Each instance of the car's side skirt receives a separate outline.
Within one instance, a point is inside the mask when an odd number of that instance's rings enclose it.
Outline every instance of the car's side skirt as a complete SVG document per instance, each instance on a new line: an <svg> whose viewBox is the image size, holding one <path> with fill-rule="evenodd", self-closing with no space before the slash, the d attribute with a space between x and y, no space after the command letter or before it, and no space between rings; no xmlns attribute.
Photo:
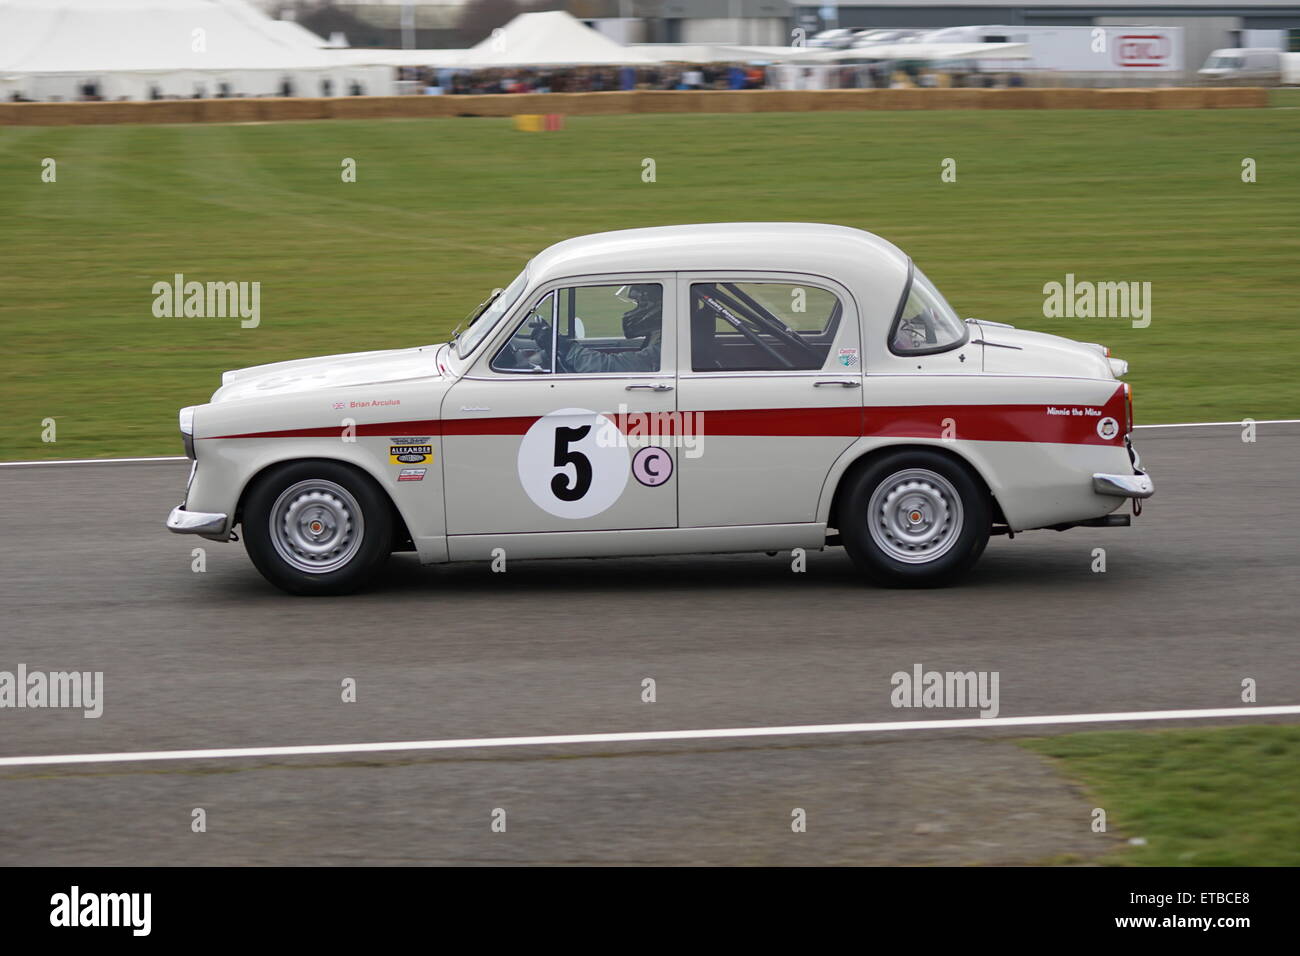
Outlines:
<svg viewBox="0 0 1300 956"><path fill-rule="evenodd" d="M447 538L450 561L491 561L497 549L503 549L506 559L609 557L703 553L725 553L786 550L794 548L819 549L825 545L826 527L824 523L786 524L600 531L549 532L516 534L452 535Z"/></svg>

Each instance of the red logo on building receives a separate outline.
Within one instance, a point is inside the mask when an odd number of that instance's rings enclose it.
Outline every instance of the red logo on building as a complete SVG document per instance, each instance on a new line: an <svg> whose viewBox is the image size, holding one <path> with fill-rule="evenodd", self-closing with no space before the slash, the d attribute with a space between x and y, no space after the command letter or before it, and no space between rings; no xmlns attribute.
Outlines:
<svg viewBox="0 0 1300 956"><path fill-rule="evenodd" d="M1124 35L1119 37L1114 47L1117 65L1124 68L1141 68L1162 67L1167 65L1171 54L1171 44L1168 36L1158 35Z"/></svg>

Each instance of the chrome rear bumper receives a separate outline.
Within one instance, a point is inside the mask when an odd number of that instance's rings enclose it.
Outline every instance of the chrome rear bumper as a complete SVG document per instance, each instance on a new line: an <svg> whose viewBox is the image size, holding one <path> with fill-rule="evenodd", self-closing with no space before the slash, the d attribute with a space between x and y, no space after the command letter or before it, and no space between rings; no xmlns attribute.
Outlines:
<svg viewBox="0 0 1300 956"><path fill-rule="evenodd" d="M227 540L229 536L226 532L229 516L225 514L188 511L181 505L172 509L166 521L167 528L174 533L183 534L196 534L216 540Z"/></svg>
<svg viewBox="0 0 1300 956"><path fill-rule="evenodd" d="M1140 473L1127 475L1107 474L1093 474L1093 490L1099 494L1140 499L1150 498L1154 493L1154 485L1150 476Z"/></svg>

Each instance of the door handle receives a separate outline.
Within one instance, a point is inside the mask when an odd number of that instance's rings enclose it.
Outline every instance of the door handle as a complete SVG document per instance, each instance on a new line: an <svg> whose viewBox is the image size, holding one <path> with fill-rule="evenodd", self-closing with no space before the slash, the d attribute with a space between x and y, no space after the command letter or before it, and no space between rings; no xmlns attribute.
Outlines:
<svg viewBox="0 0 1300 956"><path fill-rule="evenodd" d="M654 385L646 384L633 384L625 386L625 390L649 390L657 392L664 392L673 390L674 386L667 384L659 383Z"/></svg>
<svg viewBox="0 0 1300 956"><path fill-rule="evenodd" d="M830 386L837 385L846 388L857 388L861 387L861 382L856 380L826 380L814 382L814 387Z"/></svg>

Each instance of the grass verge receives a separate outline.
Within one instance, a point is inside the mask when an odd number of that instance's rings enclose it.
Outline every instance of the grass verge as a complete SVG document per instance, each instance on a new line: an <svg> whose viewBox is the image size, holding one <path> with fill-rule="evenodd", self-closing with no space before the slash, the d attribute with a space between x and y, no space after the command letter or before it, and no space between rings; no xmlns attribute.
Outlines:
<svg viewBox="0 0 1300 956"><path fill-rule="evenodd" d="M1300 119L1287 110L1053 111L1026 110L573 117L560 133L521 134L505 118L200 126L20 127L0 128L0 331L4 344L0 459L61 458L177 452L175 410L207 399L224 369L305 356L439 341L489 289L510 279L533 253L566 236L617 228L698 221L812 220L863 227L896 242L922 266L961 313L1105 343L1130 361L1140 423L1299 416L1297 290ZM236 319L155 318L152 286L178 273L196 281L261 281L261 325L244 330ZM1126 319L1047 319L1042 288L1069 273L1081 280L1151 282L1152 325L1136 329ZM56 418L58 443L41 441L44 418ZM957 182L941 182L941 163L956 160ZM1241 181L1244 158L1257 163L1257 182ZM356 160L357 182L342 182L343 160ZM656 182L642 181L643 159L656 161ZM56 161L56 182L41 180L46 158Z"/></svg>
<svg viewBox="0 0 1300 956"><path fill-rule="evenodd" d="M1058 763L1063 775L1082 784L1095 806L1106 810L1108 830L1146 841L1143 845L1127 845L1102 859L1107 864L1143 866L1300 866L1300 726L1250 726L1242 727L1146 732L1093 732L1022 740L1021 745Z"/></svg>

